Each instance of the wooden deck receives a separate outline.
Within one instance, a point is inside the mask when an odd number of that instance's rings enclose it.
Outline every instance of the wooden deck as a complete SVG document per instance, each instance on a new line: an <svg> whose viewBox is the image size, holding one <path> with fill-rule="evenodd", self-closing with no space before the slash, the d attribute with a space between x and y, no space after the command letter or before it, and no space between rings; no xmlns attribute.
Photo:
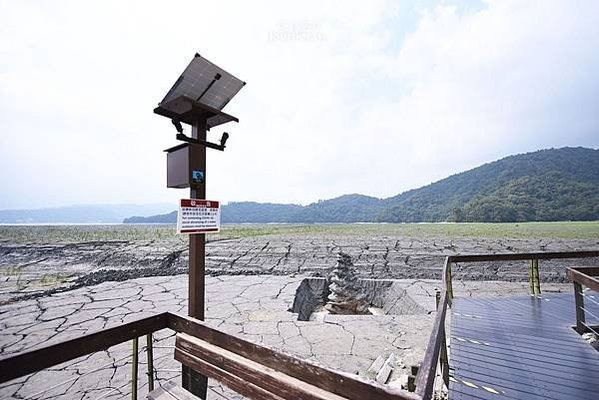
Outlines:
<svg viewBox="0 0 599 400"><path fill-rule="evenodd" d="M561 294L544 294L542 298L523 296L504 298L454 298L451 310L450 351L450 374L449 399L599 399L599 354L573 330L576 318L573 292ZM584 306L595 315L599 315L599 305L587 301ZM587 321L597 325L597 319ZM599 301L599 294L593 298Z"/></svg>

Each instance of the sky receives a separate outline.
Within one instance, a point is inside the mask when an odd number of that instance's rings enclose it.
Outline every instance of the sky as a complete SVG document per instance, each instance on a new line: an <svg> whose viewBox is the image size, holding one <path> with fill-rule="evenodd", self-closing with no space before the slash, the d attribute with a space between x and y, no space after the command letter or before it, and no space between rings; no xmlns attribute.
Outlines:
<svg viewBox="0 0 599 400"><path fill-rule="evenodd" d="M208 150L206 178L208 199L224 201L255 201L305 204L354 192L384 198L509 155L565 145L599 148L599 1L506 0L496 1L209 1L61 1L45 2L0 0L0 209L37 208L77 204L170 202L190 196L187 189L166 189L166 157L162 150L177 144L171 121L152 112L196 52L248 83L223 110L241 121L212 129L207 138L217 142L224 130L231 134L225 152Z"/></svg>

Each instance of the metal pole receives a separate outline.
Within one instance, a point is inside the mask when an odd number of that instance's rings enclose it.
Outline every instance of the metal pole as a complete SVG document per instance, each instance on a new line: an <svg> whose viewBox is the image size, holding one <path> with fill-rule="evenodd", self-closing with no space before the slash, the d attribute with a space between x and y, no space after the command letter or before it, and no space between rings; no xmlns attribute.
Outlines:
<svg viewBox="0 0 599 400"><path fill-rule="evenodd" d="M585 326L584 297L582 291L582 286L579 282L574 282L574 289L576 312L576 330L579 334L583 334L586 331Z"/></svg>
<svg viewBox="0 0 599 400"><path fill-rule="evenodd" d="M533 263L534 265L534 260L531 259L529 263L528 276L529 274L529 287L530 295L533 296L534 296L535 292L534 283L534 270Z"/></svg>
<svg viewBox="0 0 599 400"><path fill-rule="evenodd" d="M148 381L149 391L154 391L154 385L153 362L153 343L152 332L146 335L147 348L146 349L148 372Z"/></svg>
<svg viewBox="0 0 599 400"><path fill-rule="evenodd" d="M131 386L132 384L131 391L131 400L137 400L137 393L138 389L137 385L138 377L138 339L137 337L132 340L132 371Z"/></svg>
<svg viewBox="0 0 599 400"><path fill-rule="evenodd" d="M188 315L199 320L204 320L205 284L205 234L192 234L189 238L189 270L188 293ZM204 376L183 365L182 368L182 383L184 388L200 398L205 399L207 392L207 377ZM206 148L201 145L201 160L194 160L194 164L201 168L204 173L204 182L200 184L196 184L190 188L190 198L199 199L206 199L205 183L206 179ZM206 141L206 118L201 118L192 125L192 138L197 140Z"/></svg>
<svg viewBox="0 0 599 400"><path fill-rule="evenodd" d="M541 296L540 284L540 280L538 263L538 259L535 259L534 261L534 265L535 285L535 295Z"/></svg>

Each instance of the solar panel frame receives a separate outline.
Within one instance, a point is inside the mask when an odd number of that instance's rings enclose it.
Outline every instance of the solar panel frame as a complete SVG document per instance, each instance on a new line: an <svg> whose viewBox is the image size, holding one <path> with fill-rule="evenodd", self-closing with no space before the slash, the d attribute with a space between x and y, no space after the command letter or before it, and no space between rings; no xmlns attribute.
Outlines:
<svg viewBox="0 0 599 400"><path fill-rule="evenodd" d="M197 53L192 60L161 102L161 104L182 96L189 98L199 103L221 111L228 103L241 89L246 84L231 74L201 56Z"/></svg>
<svg viewBox="0 0 599 400"><path fill-rule="evenodd" d="M173 100L161 104L153 110L155 113L171 119L176 118L183 123L192 124L200 117L206 119L208 129L220 125L230 122L240 122L237 118L231 115L204 105L184 96L180 96Z"/></svg>

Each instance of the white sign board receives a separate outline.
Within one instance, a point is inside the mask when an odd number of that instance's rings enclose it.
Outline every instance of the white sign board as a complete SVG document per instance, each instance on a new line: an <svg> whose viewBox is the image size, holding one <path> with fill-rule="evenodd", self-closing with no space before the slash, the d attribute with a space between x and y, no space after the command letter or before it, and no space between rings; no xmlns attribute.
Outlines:
<svg viewBox="0 0 599 400"><path fill-rule="evenodd" d="M220 205L218 201L195 199L181 199L177 219L177 233L186 234L213 233L218 232L220 228Z"/></svg>

